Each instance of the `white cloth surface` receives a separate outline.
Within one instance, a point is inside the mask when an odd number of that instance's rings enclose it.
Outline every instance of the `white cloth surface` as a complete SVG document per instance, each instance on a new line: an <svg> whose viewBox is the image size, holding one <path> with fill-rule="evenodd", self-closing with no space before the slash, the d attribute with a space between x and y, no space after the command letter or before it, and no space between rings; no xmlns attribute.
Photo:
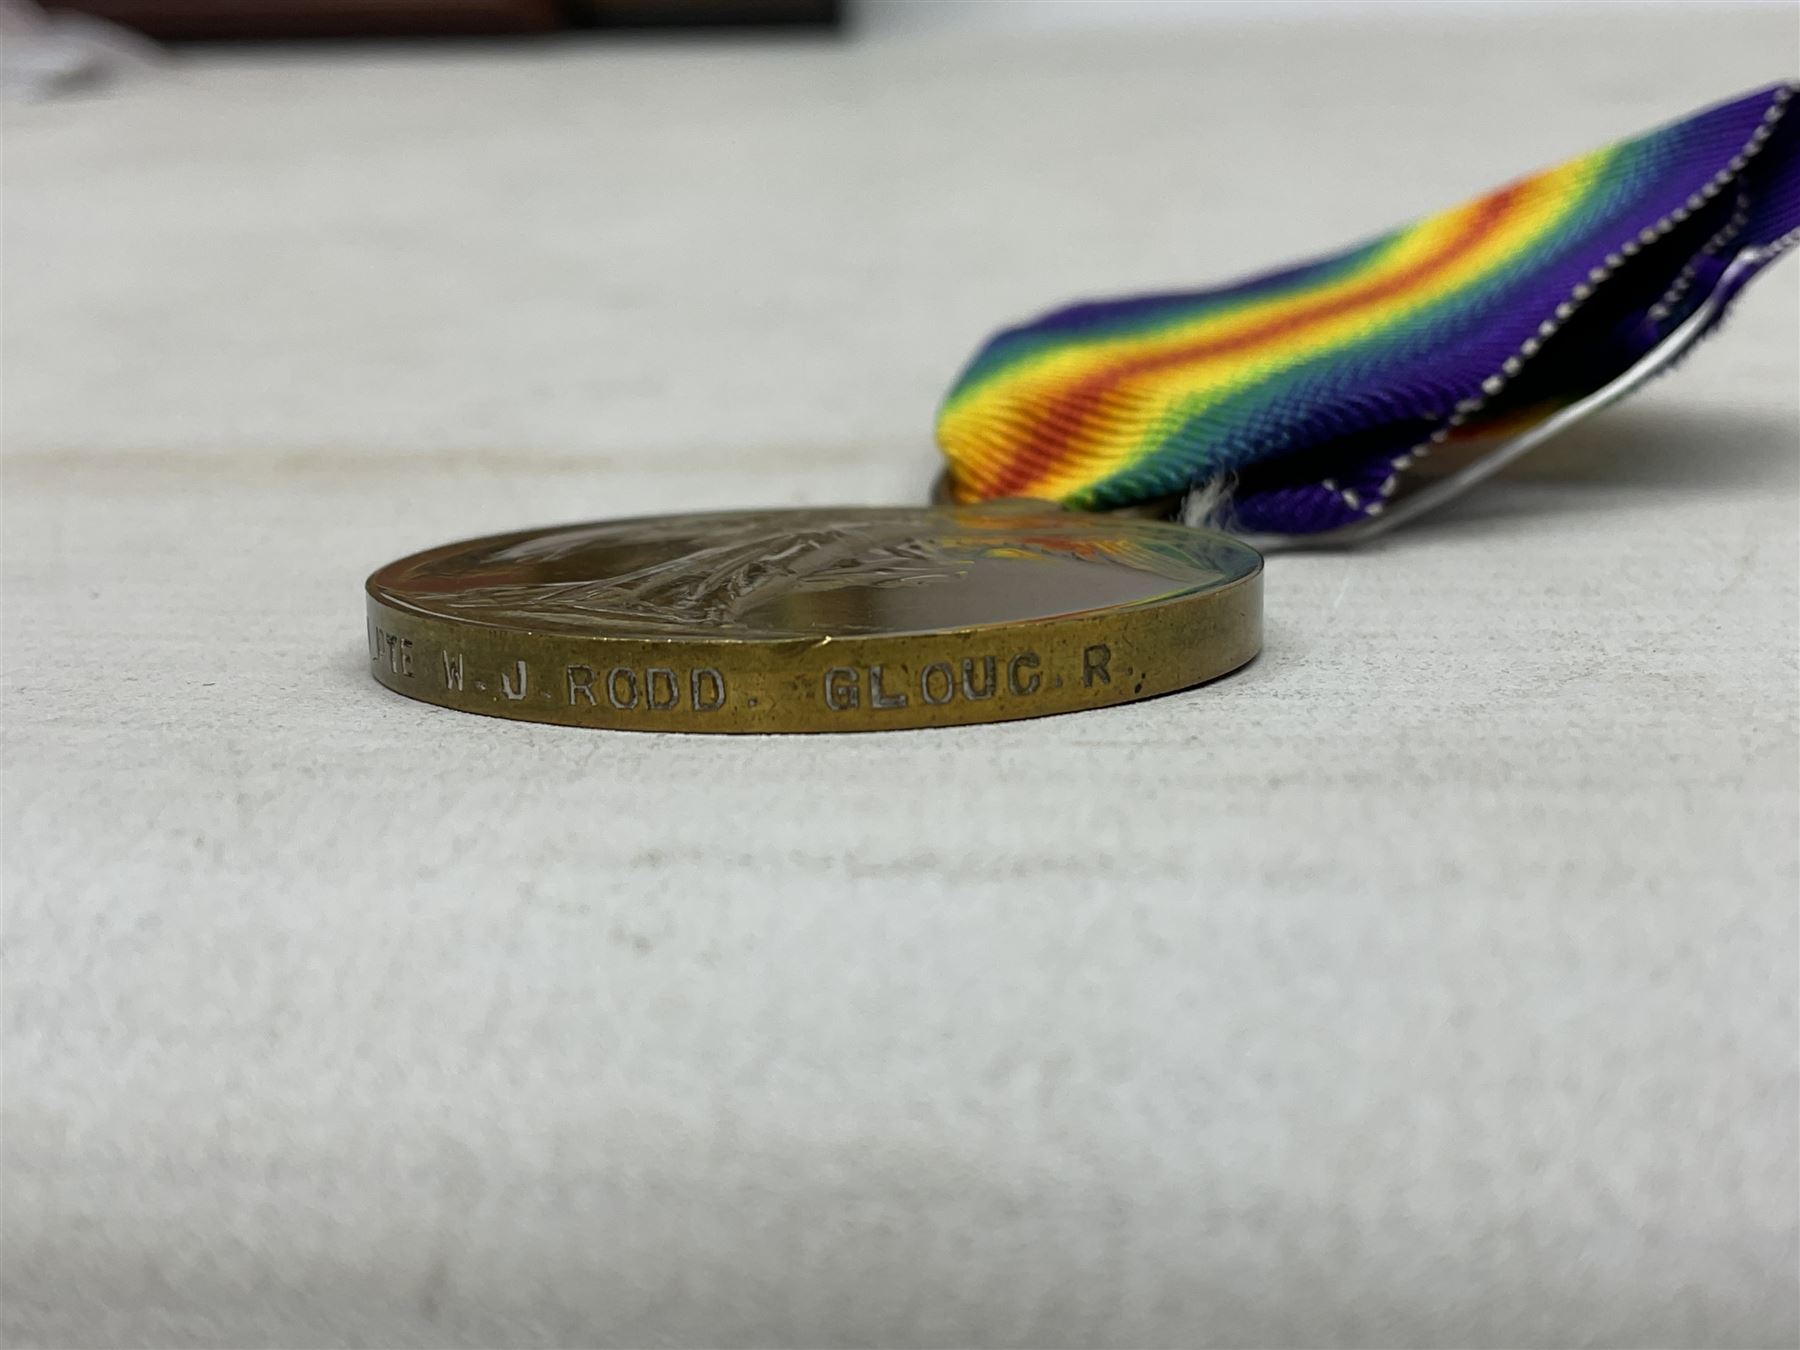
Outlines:
<svg viewBox="0 0 1800 1350"><path fill-rule="evenodd" d="M1272 557L1265 655L1219 685L1133 707L998 727L843 738L707 739L588 733L464 717L391 697L367 677L359 582L378 563L434 542L538 522L706 506L918 500L931 474L934 400L986 331L1076 296L1201 282L1325 249L1788 72L1800 30L1794 8L1605 7L1117 36L467 47L187 57L165 80L9 112L5 150L4 1306L13 1345L1780 1345L1800 1340L1797 1010L1800 301L1791 264L1752 288L1728 328L1672 375L1436 517L1366 552Z"/></svg>

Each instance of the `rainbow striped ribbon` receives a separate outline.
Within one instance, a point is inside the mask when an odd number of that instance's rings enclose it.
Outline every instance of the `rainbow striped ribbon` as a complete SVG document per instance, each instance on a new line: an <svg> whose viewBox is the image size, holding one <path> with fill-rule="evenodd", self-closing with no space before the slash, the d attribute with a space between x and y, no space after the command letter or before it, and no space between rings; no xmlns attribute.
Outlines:
<svg viewBox="0 0 1800 1350"><path fill-rule="evenodd" d="M1431 454L1471 443L1524 445L1521 436L1599 402L1713 327L1748 277L1800 239L1800 118L1786 115L1797 87L1780 84L1582 157L1336 255L1221 288L1075 304L998 334L975 355L948 395L938 422L949 496L962 501L1029 495L1096 510L1181 498L1186 519L1273 539L1353 535L1405 501Z"/></svg>

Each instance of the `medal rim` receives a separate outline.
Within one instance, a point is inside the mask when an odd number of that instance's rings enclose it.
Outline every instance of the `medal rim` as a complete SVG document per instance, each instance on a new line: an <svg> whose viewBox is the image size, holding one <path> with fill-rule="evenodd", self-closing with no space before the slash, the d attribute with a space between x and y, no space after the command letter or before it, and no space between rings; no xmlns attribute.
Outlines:
<svg viewBox="0 0 1800 1350"><path fill-rule="evenodd" d="M1241 556L1242 574L1146 598L1042 617L928 629L785 636L589 633L431 613L386 592L381 578L429 557L588 527L691 517L898 511L932 514L942 507L825 507L655 514L502 532L423 549L379 568L364 582L372 676L382 687L419 703L508 720L612 730L753 734L914 729L1018 720L1125 704L1205 684L1249 664L1261 652L1264 561L1256 549L1230 536L1173 524L1158 527L1208 535ZM718 704L702 708L700 675L718 680ZM832 679L855 684L848 706L833 703ZM1097 651L1111 664L1091 679L1088 664ZM976 694L969 667L980 668L987 691ZM518 693L502 674L516 668ZM653 703L659 689L674 702Z"/></svg>

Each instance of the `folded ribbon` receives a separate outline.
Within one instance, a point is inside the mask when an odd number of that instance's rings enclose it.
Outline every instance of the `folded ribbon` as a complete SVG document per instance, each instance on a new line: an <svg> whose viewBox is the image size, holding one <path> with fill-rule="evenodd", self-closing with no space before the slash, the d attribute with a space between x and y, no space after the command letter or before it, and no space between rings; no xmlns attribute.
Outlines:
<svg viewBox="0 0 1800 1350"><path fill-rule="evenodd" d="M1622 394L1717 324L1729 301L1755 272L1800 240L1800 116L1788 115L1797 86L1784 83L1579 158L1336 255L1225 287L1076 304L996 335L976 354L948 395L937 425L953 499L1039 496L1094 510L1169 501L1186 518L1275 542L1357 538L1443 499L1577 415Z"/></svg>

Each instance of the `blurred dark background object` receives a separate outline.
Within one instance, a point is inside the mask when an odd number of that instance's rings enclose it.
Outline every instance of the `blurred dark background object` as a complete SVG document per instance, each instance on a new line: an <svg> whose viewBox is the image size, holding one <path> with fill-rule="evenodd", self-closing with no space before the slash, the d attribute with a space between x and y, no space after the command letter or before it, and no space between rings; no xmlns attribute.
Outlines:
<svg viewBox="0 0 1800 1350"><path fill-rule="evenodd" d="M588 28L669 28L790 26L835 27L842 22L845 0L66 0L52 7L96 16L164 41L517 34Z"/></svg>

